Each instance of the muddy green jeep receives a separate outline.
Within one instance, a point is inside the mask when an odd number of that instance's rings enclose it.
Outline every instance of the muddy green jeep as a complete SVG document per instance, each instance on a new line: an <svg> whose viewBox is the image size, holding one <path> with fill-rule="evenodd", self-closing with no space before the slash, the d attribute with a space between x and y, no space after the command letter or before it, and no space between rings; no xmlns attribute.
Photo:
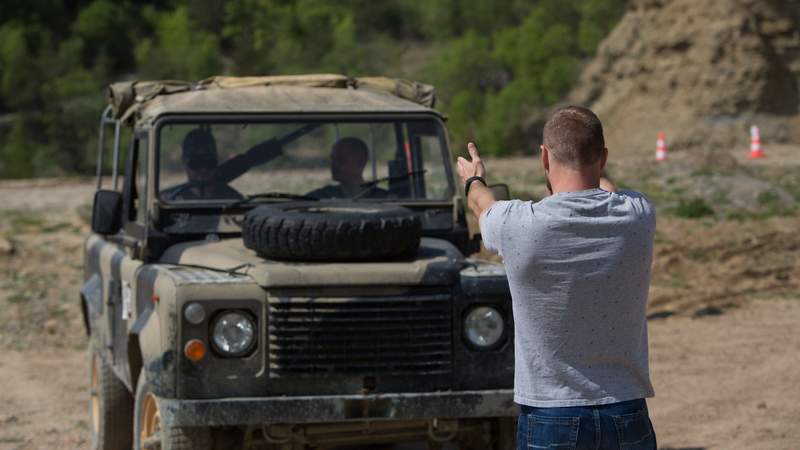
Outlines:
<svg viewBox="0 0 800 450"><path fill-rule="evenodd" d="M238 78L218 77L200 82L131 82L112 84L100 127L97 192L94 201L91 236L87 239L81 303L90 340L92 449L317 449L415 442L411 448L513 449L516 408L513 402L513 332L508 284L501 265L469 259L480 242L468 232L463 205L455 185L443 117L433 109L432 87L402 80L317 75L313 76ZM102 168L113 167L110 181Z"/></svg>

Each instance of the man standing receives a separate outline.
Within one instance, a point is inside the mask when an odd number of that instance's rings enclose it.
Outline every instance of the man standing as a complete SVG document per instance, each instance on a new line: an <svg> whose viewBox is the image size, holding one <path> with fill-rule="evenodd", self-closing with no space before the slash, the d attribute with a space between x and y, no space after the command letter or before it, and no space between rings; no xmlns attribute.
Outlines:
<svg viewBox="0 0 800 450"><path fill-rule="evenodd" d="M515 324L515 401L522 406L518 426L518 448L583 449L656 449L656 440L644 398L655 395L649 379L646 310L655 226L655 211L647 199L639 193L624 191L616 193L601 189L601 176L607 157L601 123L595 114L585 108L572 106L557 110L544 127L541 160L551 195L538 202L496 201L483 178L486 172L474 144L468 144L471 161L459 157L457 170L465 185L469 207L478 218L485 247L503 256L511 291Z"/></svg>

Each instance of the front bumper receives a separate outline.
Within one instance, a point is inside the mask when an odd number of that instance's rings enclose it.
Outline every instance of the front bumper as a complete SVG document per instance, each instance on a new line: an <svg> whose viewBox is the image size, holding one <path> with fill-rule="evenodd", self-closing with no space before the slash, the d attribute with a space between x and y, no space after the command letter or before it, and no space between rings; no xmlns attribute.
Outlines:
<svg viewBox="0 0 800 450"><path fill-rule="evenodd" d="M353 421L392 420L412 420L442 418L513 417L519 413L513 401L513 390L505 390L455 391L427 393L404 393L392 394L249 398L232 398L205 400L158 399L161 421L168 426L221 426L318 423L333 423Z"/></svg>

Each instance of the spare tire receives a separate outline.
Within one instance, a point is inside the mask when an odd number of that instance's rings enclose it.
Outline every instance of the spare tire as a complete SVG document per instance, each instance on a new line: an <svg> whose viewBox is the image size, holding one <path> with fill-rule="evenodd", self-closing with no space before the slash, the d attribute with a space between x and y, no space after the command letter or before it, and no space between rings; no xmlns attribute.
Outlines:
<svg viewBox="0 0 800 450"><path fill-rule="evenodd" d="M278 203L260 206L246 213L242 228L242 232L245 246L256 251L259 255L270 259L308 261L332 261L377 260L411 256L418 248L421 236L421 221L410 209L396 206L355 202L309 202Z"/></svg>

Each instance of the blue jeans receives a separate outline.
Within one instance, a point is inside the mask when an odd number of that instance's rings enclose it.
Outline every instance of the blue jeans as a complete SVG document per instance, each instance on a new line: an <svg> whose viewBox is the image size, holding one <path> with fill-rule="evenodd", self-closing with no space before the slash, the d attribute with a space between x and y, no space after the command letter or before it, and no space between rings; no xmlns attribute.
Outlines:
<svg viewBox="0 0 800 450"><path fill-rule="evenodd" d="M541 449L560 450L656 450L656 438L644 399L640 399L605 405L573 407L548 407L544 408L521 405L521 413L518 420L517 435L517 450Z"/></svg>

